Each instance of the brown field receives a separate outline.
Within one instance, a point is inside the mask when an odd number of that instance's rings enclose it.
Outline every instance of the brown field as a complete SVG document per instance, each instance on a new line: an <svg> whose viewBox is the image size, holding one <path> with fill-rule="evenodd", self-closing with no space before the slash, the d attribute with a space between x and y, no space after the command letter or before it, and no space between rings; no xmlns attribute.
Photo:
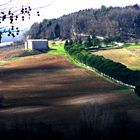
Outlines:
<svg viewBox="0 0 140 140"><path fill-rule="evenodd" d="M3 97L4 99L2 103L4 105L0 109L0 123L10 124L18 120L26 121L29 120L40 121L45 122L49 124L55 125L55 127L70 132L71 128L75 126L80 123L81 114L81 110L86 106L90 104L109 105L112 111L116 111L123 112L127 112L130 118L135 121L140 121L140 109L139 101L136 97L131 95L130 93L134 94L132 90L123 87L107 81L93 73L82 68L73 65L69 61L65 56L61 55L37 55L33 57L23 57L13 61L4 61L0 66L1 67L0 74L0 97Z"/></svg>
<svg viewBox="0 0 140 140"><path fill-rule="evenodd" d="M118 49L102 50L95 53L95 54L104 56L106 58L110 59L114 61L119 62L125 65L129 68L131 69L135 69L140 70L140 49L136 48L132 48L126 49L128 48L121 48L123 49Z"/></svg>

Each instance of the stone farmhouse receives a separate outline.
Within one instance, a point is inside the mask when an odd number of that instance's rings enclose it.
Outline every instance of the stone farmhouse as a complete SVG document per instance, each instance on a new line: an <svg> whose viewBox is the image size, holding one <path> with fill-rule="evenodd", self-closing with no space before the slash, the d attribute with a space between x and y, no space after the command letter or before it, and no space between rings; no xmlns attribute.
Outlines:
<svg viewBox="0 0 140 140"><path fill-rule="evenodd" d="M47 51L49 48L48 44L48 40L44 39L30 39L26 41L25 44L25 49L28 50L34 50L43 51Z"/></svg>

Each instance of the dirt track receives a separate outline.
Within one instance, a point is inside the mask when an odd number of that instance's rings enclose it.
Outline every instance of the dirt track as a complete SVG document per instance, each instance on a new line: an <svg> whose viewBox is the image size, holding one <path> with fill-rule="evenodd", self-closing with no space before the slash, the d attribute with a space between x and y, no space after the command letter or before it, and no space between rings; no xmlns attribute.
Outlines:
<svg viewBox="0 0 140 140"><path fill-rule="evenodd" d="M28 119L32 119L40 121L44 121L51 124L60 125L66 124L64 125L74 124L79 121L81 110L85 105L92 103L97 103L103 105L109 105L112 110L129 112L130 116L134 119L136 114L139 114L140 110L139 109L140 106L133 96L127 94L128 90L122 87L109 82L101 78L93 73L81 68L75 66L68 61L65 56L59 55L37 55L39 56L31 57L21 58L14 61L6 61L1 65L0 76L0 96L4 97L3 104L8 107L0 107L0 121L11 122L17 118ZM132 115L134 111L135 111L135 115Z"/></svg>

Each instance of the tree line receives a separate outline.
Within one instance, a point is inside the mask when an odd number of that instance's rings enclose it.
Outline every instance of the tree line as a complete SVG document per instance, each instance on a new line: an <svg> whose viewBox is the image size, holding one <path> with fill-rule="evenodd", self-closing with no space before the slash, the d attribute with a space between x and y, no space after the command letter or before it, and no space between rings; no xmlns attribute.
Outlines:
<svg viewBox="0 0 140 140"><path fill-rule="evenodd" d="M91 9L81 10L77 12L62 16L62 17L55 19L44 19L41 23L37 23L37 22L33 24L27 34L28 34L30 38L40 38L53 39L57 38L66 39L84 37L88 35L94 35L99 36L116 38L120 40L121 41L129 41L138 40L140 35L140 6L136 4L137 5L122 7L108 7L102 6L101 8L97 9Z"/></svg>
<svg viewBox="0 0 140 140"><path fill-rule="evenodd" d="M72 41L66 41L65 46L65 50L75 59L91 67L93 67L100 72L105 74L117 80L130 85L136 86L140 84L140 71L135 70L131 70L129 69L124 65L120 63L112 61L113 60L107 59L102 56L95 55L89 52L84 45L79 44L81 43L76 43Z"/></svg>

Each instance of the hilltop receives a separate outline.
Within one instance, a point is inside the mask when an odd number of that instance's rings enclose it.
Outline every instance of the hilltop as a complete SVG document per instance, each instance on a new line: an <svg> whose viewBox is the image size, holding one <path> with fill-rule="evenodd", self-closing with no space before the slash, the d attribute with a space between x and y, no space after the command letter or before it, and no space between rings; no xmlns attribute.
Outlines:
<svg viewBox="0 0 140 140"><path fill-rule="evenodd" d="M62 16L62 17L56 19L52 19L48 20L49 19L45 19L40 23L34 23L31 27L27 34L32 38L41 38L54 39L56 38L67 39L80 37L84 37L89 35L93 35L105 37L114 37L117 39L115 40L124 41L132 41L139 40L140 32L140 6L136 4L137 5L122 7L107 7L103 6L99 9L91 9L81 10L77 12Z"/></svg>

